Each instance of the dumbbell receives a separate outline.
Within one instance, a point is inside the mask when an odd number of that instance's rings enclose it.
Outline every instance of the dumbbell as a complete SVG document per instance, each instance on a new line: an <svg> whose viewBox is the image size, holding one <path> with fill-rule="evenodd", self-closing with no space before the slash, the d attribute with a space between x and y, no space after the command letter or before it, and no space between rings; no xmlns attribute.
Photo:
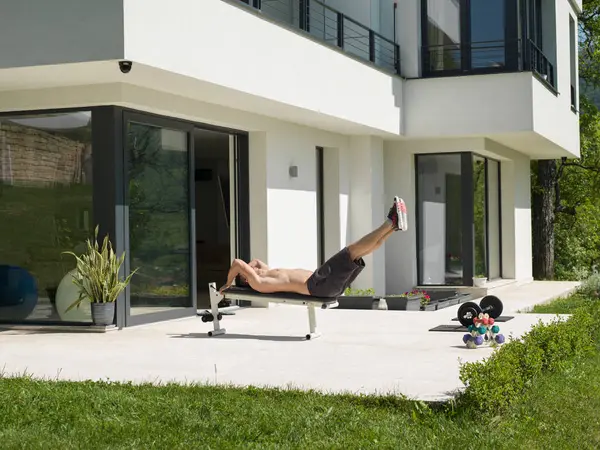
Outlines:
<svg viewBox="0 0 600 450"><path fill-rule="evenodd" d="M499 317L503 310L503 305L501 301L498 297L489 294L480 301L479 305L473 302L467 302L461 305L458 310L457 317L461 324L466 327L473 324L473 319L479 316L480 313L489 314L489 316L495 319Z"/></svg>

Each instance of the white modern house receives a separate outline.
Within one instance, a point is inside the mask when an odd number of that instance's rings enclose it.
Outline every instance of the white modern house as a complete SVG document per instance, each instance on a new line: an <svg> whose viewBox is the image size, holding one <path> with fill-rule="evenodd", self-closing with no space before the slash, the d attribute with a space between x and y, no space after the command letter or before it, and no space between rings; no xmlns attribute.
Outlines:
<svg viewBox="0 0 600 450"><path fill-rule="evenodd" d="M2 0L0 8L0 322L87 323L82 311L66 313L61 305L70 294L67 273L75 266L62 252L79 248L97 224L110 235L118 250L127 252L127 269L140 268L117 308L117 325L124 326L189 315L208 302L207 282L223 282L232 257L261 259L273 266L311 268L383 222L394 194L405 198L409 211L409 232L396 234L371 257L354 287L375 289L377 294L401 293L416 286L472 286L474 276L523 281L532 279L530 160L579 156L577 20L582 0L52 0ZM21 279L28 296L7 288L14 277Z"/></svg>

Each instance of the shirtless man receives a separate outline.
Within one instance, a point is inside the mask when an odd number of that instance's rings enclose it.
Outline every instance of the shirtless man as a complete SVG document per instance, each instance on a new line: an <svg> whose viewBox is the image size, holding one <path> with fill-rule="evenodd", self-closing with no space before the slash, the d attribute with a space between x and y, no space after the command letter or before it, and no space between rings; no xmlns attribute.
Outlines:
<svg viewBox="0 0 600 450"><path fill-rule="evenodd" d="M356 278L365 267L363 257L371 253L380 247L394 231L407 231L407 216L405 202L396 196L385 222L379 227L356 242L346 247L333 256L315 271L300 269L269 268L266 264L256 258L249 263L238 259L234 260L229 272L225 285L220 288L221 293L230 287L238 275L254 290L261 293L267 293L288 292L324 298L338 298L344 291Z"/></svg>

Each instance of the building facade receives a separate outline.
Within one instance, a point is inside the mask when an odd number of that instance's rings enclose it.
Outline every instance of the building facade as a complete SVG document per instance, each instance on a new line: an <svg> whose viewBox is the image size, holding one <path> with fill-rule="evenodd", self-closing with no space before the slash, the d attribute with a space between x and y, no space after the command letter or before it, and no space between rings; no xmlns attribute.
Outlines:
<svg viewBox="0 0 600 450"><path fill-rule="evenodd" d="M401 293L416 286L471 286L477 274L492 280L531 280L530 160L579 156L577 20L582 0L143 0L4 0L0 8L0 322L89 324L89 307L66 311L75 294L69 273L76 267L65 251L79 251L96 226L110 237L119 252L126 251L126 270L139 269L118 304L116 322L119 327L191 315L208 304L207 282L223 283L232 257L259 258L273 266L312 268L382 222L395 194L405 198L409 211L409 232L396 234L368 260L354 288L374 288L377 294Z"/></svg>

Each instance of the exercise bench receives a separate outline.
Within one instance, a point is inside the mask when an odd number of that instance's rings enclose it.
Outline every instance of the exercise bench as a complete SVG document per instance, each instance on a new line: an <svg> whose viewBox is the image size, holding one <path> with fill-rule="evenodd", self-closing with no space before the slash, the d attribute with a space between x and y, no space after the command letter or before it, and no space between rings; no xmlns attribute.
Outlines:
<svg viewBox="0 0 600 450"><path fill-rule="evenodd" d="M316 313L316 308L325 309L336 308L339 304L336 298L320 298L292 293L282 293L266 294L260 293L250 288L242 287L231 287L224 291L224 295L221 295L216 288L216 283L209 283L210 305L213 318L214 330L208 332L208 336L218 336L226 333L225 328L221 328L219 317L219 302L224 299L230 300L245 301L264 303L282 303L299 306L305 306L308 312L309 326L309 331L306 335L306 340L315 339L321 335L317 332Z"/></svg>

